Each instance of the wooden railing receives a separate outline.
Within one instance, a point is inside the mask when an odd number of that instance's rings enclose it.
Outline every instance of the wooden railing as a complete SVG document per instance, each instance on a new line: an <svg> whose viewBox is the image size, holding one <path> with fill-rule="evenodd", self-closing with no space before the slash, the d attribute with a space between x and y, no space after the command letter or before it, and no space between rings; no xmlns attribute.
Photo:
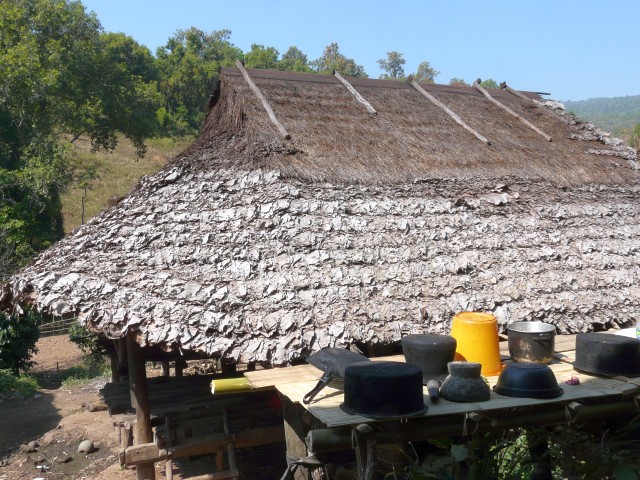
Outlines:
<svg viewBox="0 0 640 480"><path fill-rule="evenodd" d="M71 318L72 319L59 320L40 325L39 329L40 331L40 336L43 337L63 334L68 333L69 329L73 326L77 324L77 319Z"/></svg>

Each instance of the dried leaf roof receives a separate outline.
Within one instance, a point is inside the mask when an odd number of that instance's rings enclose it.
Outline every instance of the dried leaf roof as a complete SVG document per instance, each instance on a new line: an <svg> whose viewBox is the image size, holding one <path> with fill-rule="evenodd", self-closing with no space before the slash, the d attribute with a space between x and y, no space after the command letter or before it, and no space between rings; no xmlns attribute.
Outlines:
<svg viewBox="0 0 640 480"><path fill-rule="evenodd" d="M249 70L251 76L292 138L284 140L237 69L223 69L219 90L198 141L157 174L143 179L133 193L39 256L1 289L0 304L7 309L29 304L48 314L77 317L89 327L114 338L136 331L141 344L280 365L326 346L394 342L407 332L448 332L450 316L460 310L492 311L503 325L514 320L545 319L567 333L632 322L640 306L639 177L634 152L588 124L580 123L529 91L527 101L503 90L491 90L492 95L554 138L551 143L468 87L422 86L493 143L485 145L404 82L348 79L378 113L372 116L335 77Z"/></svg>

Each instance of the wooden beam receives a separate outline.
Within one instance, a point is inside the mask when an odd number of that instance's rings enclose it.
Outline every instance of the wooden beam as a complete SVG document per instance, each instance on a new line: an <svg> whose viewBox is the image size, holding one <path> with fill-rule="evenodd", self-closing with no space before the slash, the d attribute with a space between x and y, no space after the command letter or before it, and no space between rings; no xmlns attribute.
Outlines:
<svg viewBox="0 0 640 480"><path fill-rule="evenodd" d="M141 445L131 446L125 450L126 465L137 465L145 463L157 462L169 458L173 459L214 453L221 449L226 447L229 442L233 442L236 448L247 448L284 442L284 430L282 425L259 428L238 432L232 435L213 435L188 444L167 449L162 449L152 442Z"/></svg>
<svg viewBox="0 0 640 480"><path fill-rule="evenodd" d="M357 100L359 102L364 105L368 112L372 114L377 114L376 110L372 107L366 99L338 72L335 69L332 74L353 94Z"/></svg>
<svg viewBox="0 0 640 480"><path fill-rule="evenodd" d="M291 138L289 134L277 118L269 103L255 83L253 81L244 66L240 61L236 61L236 66L241 72L245 80L249 85L253 92L259 100L266 111L270 119L284 138L289 139Z"/></svg>
<svg viewBox="0 0 640 480"><path fill-rule="evenodd" d="M486 138L468 125L454 112L441 102L433 96L424 90L418 83L414 81L410 81L410 83L413 87L415 89L434 104L442 109L457 123L472 134L481 141L487 145L491 145L491 142Z"/></svg>
<svg viewBox="0 0 640 480"><path fill-rule="evenodd" d="M552 137L551 137L527 120L523 117L492 97L476 80L472 85L480 92L490 101L495 105L501 108L525 124L548 141L552 141Z"/></svg>
<svg viewBox="0 0 640 480"><path fill-rule="evenodd" d="M501 84L501 88L518 97L519 98L533 102L533 99L530 98L526 96L520 92L510 87L506 82L502 82Z"/></svg>
<svg viewBox="0 0 640 480"><path fill-rule="evenodd" d="M130 391L131 393L131 402L136 411L136 430L134 436L134 441L137 445L151 442L153 438L150 417L150 411L147 380L146 375L145 361L141 347L136 341L133 334L129 333L126 340L127 349ZM155 480L155 472L153 463L140 463L136 471L137 480Z"/></svg>

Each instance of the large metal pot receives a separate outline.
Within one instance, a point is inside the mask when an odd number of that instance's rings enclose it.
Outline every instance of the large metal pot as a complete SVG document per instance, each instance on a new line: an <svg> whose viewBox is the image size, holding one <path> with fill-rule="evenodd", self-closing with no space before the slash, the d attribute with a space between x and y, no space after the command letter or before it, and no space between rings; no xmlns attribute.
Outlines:
<svg viewBox="0 0 640 480"><path fill-rule="evenodd" d="M508 342L509 352L512 359L518 362L533 362L547 364L552 361L555 345L555 326L541 322L533 322L524 321L520 322L515 322L508 325Z"/></svg>

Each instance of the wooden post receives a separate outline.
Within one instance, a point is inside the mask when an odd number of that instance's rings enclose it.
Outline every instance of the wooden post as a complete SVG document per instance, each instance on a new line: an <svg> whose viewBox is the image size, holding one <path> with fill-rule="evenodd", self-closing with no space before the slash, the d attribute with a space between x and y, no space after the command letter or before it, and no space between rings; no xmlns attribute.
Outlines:
<svg viewBox="0 0 640 480"><path fill-rule="evenodd" d="M119 377L119 381L128 381L129 377L128 371L128 367L127 344L126 339L122 338L114 340L114 342L117 355Z"/></svg>
<svg viewBox="0 0 640 480"><path fill-rule="evenodd" d="M162 372L162 376L165 377L169 377L170 375L170 368L169 361L162 361L161 364Z"/></svg>
<svg viewBox="0 0 640 480"><path fill-rule="evenodd" d="M117 353L112 353L108 356L110 357L111 377L111 381L114 383L120 382L120 374L118 357Z"/></svg>
<svg viewBox="0 0 640 480"><path fill-rule="evenodd" d="M182 377L183 375L183 371L187 366L187 362L182 358L180 358L175 360L175 376L178 377Z"/></svg>
<svg viewBox="0 0 640 480"><path fill-rule="evenodd" d="M295 457L299 458L307 456L307 448L304 440L305 434L302 423L298 406L286 397L282 397L284 426L286 449L286 453L288 457ZM294 471L293 476L294 480L305 480L309 478L307 470L298 468Z"/></svg>
<svg viewBox="0 0 640 480"><path fill-rule="evenodd" d="M145 362L142 349L135 339L133 334L128 334L126 338L127 353L128 359L130 390L132 407L136 409L136 424L134 437L134 441L136 445L147 443L153 441L152 428L150 418L150 411L147 379L146 374ZM138 480L155 480L155 471L153 463L139 464L136 471Z"/></svg>

